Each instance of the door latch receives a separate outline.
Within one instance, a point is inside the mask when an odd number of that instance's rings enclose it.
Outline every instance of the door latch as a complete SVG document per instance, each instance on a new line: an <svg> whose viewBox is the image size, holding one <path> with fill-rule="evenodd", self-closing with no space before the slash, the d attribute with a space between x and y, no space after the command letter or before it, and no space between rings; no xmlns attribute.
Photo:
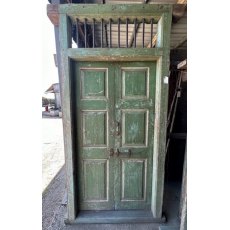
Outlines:
<svg viewBox="0 0 230 230"><path fill-rule="evenodd" d="M110 147L109 154L110 157L114 155L114 150L115 149L111 148Z"/></svg>
<svg viewBox="0 0 230 230"><path fill-rule="evenodd" d="M120 150L118 147L117 152L117 156L126 157L130 157L131 155L131 149L124 149L120 148Z"/></svg>

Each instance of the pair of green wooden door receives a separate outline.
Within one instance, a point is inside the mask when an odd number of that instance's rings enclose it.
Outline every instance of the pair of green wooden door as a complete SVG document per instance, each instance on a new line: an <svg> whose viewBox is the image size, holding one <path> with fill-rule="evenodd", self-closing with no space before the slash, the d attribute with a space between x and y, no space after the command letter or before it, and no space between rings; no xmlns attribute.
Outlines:
<svg viewBox="0 0 230 230"><path fill-rule="evenodd" d="M77 161L77 186L78 206L80 210L115 210L138 209L150 209L152 192L153 139L154 119L154 111L156 72L156 62L77 62L74 66L74 95L75 99L76 149L75 153Z"/></svg>

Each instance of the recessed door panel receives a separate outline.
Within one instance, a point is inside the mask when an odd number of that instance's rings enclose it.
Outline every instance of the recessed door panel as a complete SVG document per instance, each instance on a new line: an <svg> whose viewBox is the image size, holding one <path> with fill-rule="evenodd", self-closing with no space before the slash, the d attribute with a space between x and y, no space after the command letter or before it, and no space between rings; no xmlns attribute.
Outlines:
<svg viewBox="0 0 230 230"><path fill-rule="evenodd" d="M82 122L83 146L86 147L106 147L107 145L107 136L108 138L107 131L107 112L105 111L100 111L96 110L98 111L82 111Z"/></svg>
<svg viewBox="0 0 230 230"><path fill-rule="evenodd" d="M149 73L148 68L137 68L133 67L129 68L128 67L122 69L122 98L135 98L133 99L142 98L148 98L149 94Z"/></svg>
<svg viewBox="0 0 230 230"><path fill-rule="evenodd" d="M85 160L83 161L84 167L84 201L89 202L98 202L107 201L108 199L108 185L109 179L108 175L109 165L108 160Z"/></svg>
<svg viewBox="0 0 230 230"><path fill-rule="evenodd" d="M122 201L145 201L146 197L146 181L147 159L125 159L121 161L122 167L122 188L121 186L122 198L121 196Z"/></svg>
<svg viewBox="0 0 230 230"><path fill-rule="evenodd" d="M98 99L102 98L107 97L107 93L108 91L107 87L108 79L108 71L106 68L102 69L98 68L89 68L87 69L81 69L81 95L82 99Z"/></svg>
<svg viewBox="0 0 230 230"><path fill-rule="evenodd" d="M123 129L122 136L122 145L123 147L128 146L143 147L148 145L148 110L139 109L131 109L127 110L122 110L122 131Z"/></svg>

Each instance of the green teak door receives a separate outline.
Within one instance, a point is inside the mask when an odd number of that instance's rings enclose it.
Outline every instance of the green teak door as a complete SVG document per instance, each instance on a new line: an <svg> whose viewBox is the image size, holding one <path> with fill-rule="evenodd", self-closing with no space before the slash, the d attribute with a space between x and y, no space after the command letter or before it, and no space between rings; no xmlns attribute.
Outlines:
<svg viewBox="0 0 230 230"><path fill-rule="evenodd" d="M152 175L153 155L154 104L155 98L156 62L77 62L75 65L74 83L75 109L76 140L77 178L78 206L80 210L116 210L139 209L151 209Z"/></svg>

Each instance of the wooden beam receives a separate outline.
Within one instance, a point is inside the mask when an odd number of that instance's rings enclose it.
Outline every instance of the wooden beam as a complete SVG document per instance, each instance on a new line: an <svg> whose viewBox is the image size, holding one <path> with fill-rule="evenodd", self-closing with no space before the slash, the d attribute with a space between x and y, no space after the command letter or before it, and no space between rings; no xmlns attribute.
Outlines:
<svg viewBox="0 0 230 230"><path fill-rule="evenodd" d="M156 33L152 39L152 46L153 48L156 44L157 39L157 35ZM151 48L151 41L147 46L147 48Z"/></svg>
<svg viewBox="0 0 230 230"><path fill-rule="evenodd" d="M180 228L180 230L186 230L187 228L187 139L186 142L185 153L184 160L183 171L181 191L180 206L179 214L181 219Z"/></svg>
<svg viewBox="0 0 230 230"><path fill-rule="evenodd" d="M149 49L147 48L134 49L126 48L116 48L115 50L112 48L71 48L67 50L68 57L74 60L81 61L116 61L116 60L123 61L121 60L128 61L135 61L140 60L140 59L144 61L157 60L163 55L163 52L167 53L164 49L160 48Z"/></svg>
<svg viewBox="0 0 230 230"><path fill-rule="evenodd" d="M172 49L175 49L179 47L185 42L187 41L187 36L186 36L182 37L182 39L177 43L176 43Z"/></svg>
<svg viewBox="0 0 230 230"><path fill-rule="evenodd" d="M178 0L177 3L178 4L187 4L187 0Z"/></svg>
<svg viewBox="0 0 230 230"><path fill-rule="evenodd" d="M177 4L173 5L173 10L172 17L173 15L172 21L173 23L177 23L180 19L181 18L182 18L185 13L187 8L187 4Z"/></svg>
<svg viewBox="0 0 230 230"><path fill-rule="evenodd" d="M158 42L159 47L164 47L165 52L163 56L157 62L156 80L155 105L154 137L153 152L153 165L152 188L152 196L151 209L154 217L159 219L162 215L163 202L164 188L164 181L165 172L164 170L166 153L166 149L165 142L166 144L167 126L167 119L168 97L168 83L163 79L167 79L169 75L169 62L170 62L168 53L170 52L170 35L172 20L172 9L168 12L163 14L161 18L160 22L158 22L158 28L160 27L157 34L160 35L159 44ZM147 50L153 50L157 48L152 49Z"/></svg>
<svg viewBox="0 0 230 230"><path fill-rule="evenodd" d="M66 14L75 20L76 17L83 21L85 17L89 19L91 18L108 20L111 18L115 19L119 17L122 20L128 18L132 20L135 18L141 17L142 18L144 14L146 19L154 17L157 22L161 17L163 13L167 13L171 10L171 5L157 4L119 4L115 5L109 4L60 4L59 7L59 14Z"/></svg>
<svg viewBox="0 0 230 230"><path fill-rule="evenodd" d="M58 4L47 4L47 15L50 20L54 26L58 26L59 24L59 17L58 8Z"/></svg>
<svg viewBox="0 0 230 230"><path fill-rule="evenodd" d="M185 60L181 62L177 65L177 69L187 69L187 59L185 59Z"/></svg>
<svg viewBox="0 0 230 230"><path fill-rule="evenodd" d="M64 14L60 16L60 31L59 36L61 56L61 67L60 65L61 73L61 77L60 79L61 91L62 113L64 146L65 158L66 177L67 189L67 218L66 222L75 220L77 207L76 206L76 195L74 175L75 167L74 163L73 140L73 133L72 112L71 114L72 108L71 86L70 71L70 62L68 57L66 51L71 45L71 24L69 18Z"/></svg>

